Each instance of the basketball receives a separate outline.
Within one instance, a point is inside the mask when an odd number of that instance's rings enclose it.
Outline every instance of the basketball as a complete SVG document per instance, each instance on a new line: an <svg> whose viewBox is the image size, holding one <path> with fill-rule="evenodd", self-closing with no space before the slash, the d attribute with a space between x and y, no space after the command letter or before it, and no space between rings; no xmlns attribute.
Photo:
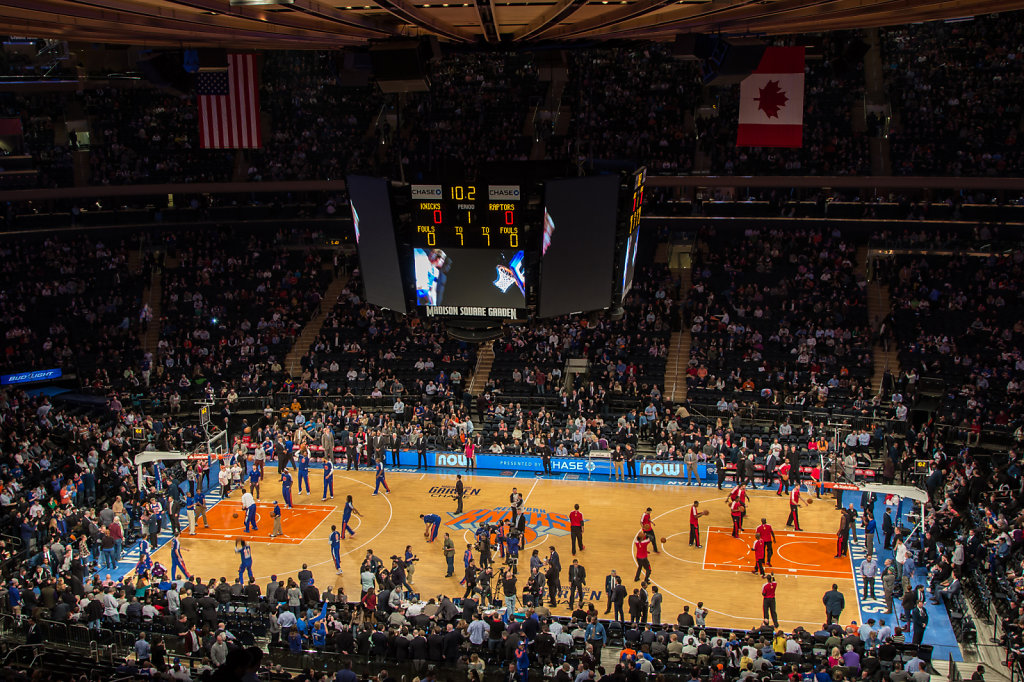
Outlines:
<svg viewBox="0 0 1024 682"><path fill-rule="evenodd" d="M236 512L232 514L232 518L235 519L237 519L239 516L238 512Z"/></svg>
<svg viewBox="0 0 1024 682"><path fill-rule="evenodd" d="M667 538L663 537L661 539L661 543L664 544L667 542Z"/></svg>
<svg viewBox="0 0 1024 682"><path fill-rule="evenodd" d="M813 504L813 502L814 500L809 498L807 501L808 506L809 505Z"/></svg>

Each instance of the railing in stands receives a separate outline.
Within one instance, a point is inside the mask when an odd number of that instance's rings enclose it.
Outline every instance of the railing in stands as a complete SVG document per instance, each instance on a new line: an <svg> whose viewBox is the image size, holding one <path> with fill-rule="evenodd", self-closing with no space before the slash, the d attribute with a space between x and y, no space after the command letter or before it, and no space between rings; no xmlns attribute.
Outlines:
<svg viewBox="0 0 1024 682"><path fill-rule="evenodd" d="M1024 682L1024 660L1019 656L1012 656L1008 662L1010 678L1010 682Z"/></svg>

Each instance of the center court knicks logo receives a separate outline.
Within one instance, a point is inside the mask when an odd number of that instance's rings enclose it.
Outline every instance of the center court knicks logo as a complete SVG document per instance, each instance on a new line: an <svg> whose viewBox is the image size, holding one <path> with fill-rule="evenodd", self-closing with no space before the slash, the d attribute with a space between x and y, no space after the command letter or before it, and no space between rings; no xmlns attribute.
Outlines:
<svg viewBox="0 0 1024 682"><path fill-rule="evenodd" d="M560 536L568 536L570 532L570 524L568 514L550 513L543 509L530 508L522 512L526 520L525 545L530 544L538 538L545 535ZM502 520L511 519L511 509L507 507L497 507L488 509L477 509L462 513L447 512L451 518L444 524L456 530L469 530L474 531L483 525L498 525Z"/></svg>

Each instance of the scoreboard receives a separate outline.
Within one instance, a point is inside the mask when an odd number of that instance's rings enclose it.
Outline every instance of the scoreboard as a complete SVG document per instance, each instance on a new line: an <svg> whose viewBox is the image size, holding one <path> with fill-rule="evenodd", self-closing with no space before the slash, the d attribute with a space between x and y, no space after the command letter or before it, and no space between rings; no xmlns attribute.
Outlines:
<svg viewBox="0 0 1024 682"><path fill-rule="evenodd" d="M462 328L491 329L495 321L523 319L538 312L545 317L612 308L630 288L637 249L645 173L643 169L633 173L531 180L520 184L494 184L484 181L398 183L362 175L346 178L367 301L403 314L411 306L427 317L447 317Z"/></svg>
<svg viewBox="0 0 1024 682"><path fill-rule="evenodd" d="M430 184L415 184L410 187L412 204L412 232L409 242L416 248L491 248L520 249L520 206L521 190L518 185Z"/></svg>
<svg viewBox="0 0 1024 682"><path fill-rule="evenodd" d="M519 185L457 183L453 184L414 184L409 186L409 222L404 226L405 242L411 249L416 306L422 306L427 316L485 317L491 318L518 319L528 314L527 296L529 275L526 268L525 231L521 222L522 189Z"/></svg>

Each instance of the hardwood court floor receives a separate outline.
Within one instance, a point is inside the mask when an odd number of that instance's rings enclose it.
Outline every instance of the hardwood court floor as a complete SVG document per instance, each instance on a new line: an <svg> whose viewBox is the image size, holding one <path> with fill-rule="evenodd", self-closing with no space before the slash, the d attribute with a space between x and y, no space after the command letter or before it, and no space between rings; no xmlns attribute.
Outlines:
<svg viewBox="0 0 1024 682"><path fill-rule="evenodd" d="M684 605L703 601L710 612L707 621L710 626L747 627L761 620L761 578L752 574L752 530L763 516L774 526L778 539L774 571L779 582L778 609L783 628L819 626L823 617L821 597L835 581L848 600L843 622L858 618L850 560L833 558L838 516L830 498L800 510L803 533L787 532L788 502L770 491L753 491L743 538L733 539L726 493L717 488L464 475L466 491L463 514L456 514L451 490L456 473L387 472L392 494L373 496L373 472L335 471L335 499L321 502L322 476L312 471L313 495L294 495L295 510L284 510L283 537L271 538L270 504L260 504L259 534L254 534L254 571L262 591L273 573L280 579L293 578L306 562L322 591L327 586L344 587L350 599L359 597L358 567L369 548L385 560L411 546L419 558L412 581L424 599L442 593L461 597L462 555L478 523L493 522L507 514L508 498L513 485L525 496L529 527L526 549L520 557L520 588L528 572L528 558L534 548L546 557L550 545L557 547L563 567L563 589L568 590L566 574L572 559L567 515L578 502L586 520L584 535L586 549L576 557L587 570L587 597L603 613L605 604L604 577L615 568L629 591L636 587L632 543L644 508L652 506L657 539L667 539L660 554L652 555L652 581L664 593L663 620L673 621ZM236 576L238 564L233 539L243 537L238 492L208 511L211 528L194 537L181 536L188 570L205 579ZM353 520L355 535L342 541L342 576L336 576L328 541L332 524L340 524L346 494L352 494L361 517ZM689 507L696 498L711 514L701 519L702 549L687 546ZM456 578L446 579L441 546L446 531L456 543ZM426 542L420 514L438 513L444 521L437 542ZM268 503L280 491L274 470L268 470L261 500ZM169 568L169 551L165 546L155 558ZM555 612L568 613L564 596Z"/></svg>

